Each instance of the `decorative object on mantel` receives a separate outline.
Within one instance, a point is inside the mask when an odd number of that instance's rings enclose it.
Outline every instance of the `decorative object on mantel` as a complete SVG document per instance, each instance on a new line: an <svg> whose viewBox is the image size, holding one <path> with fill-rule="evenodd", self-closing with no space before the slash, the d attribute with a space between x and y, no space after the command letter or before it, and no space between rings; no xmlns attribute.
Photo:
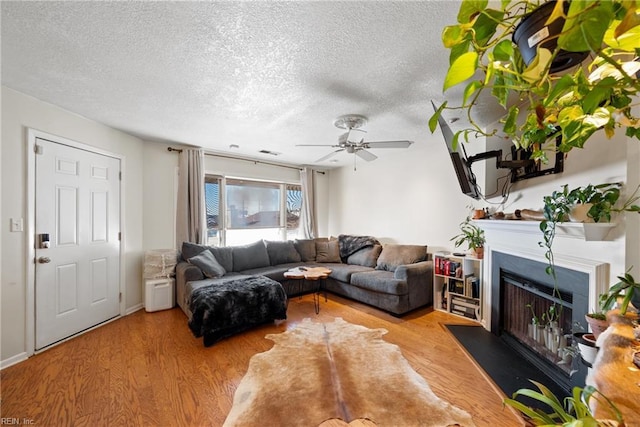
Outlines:
<svg viewBox="0 0 640 427"><path fill-rule="evenodd" d="M470 136L492 136L498 133L513 142L517 149L522 149L534 159L547 160L547 152L568 152L574 148L581 148L596 131L603 129L608 139L619 129L624 129L627 136L640 139L640 119L634 115L632 100L640 94L640 83L636 74L640 68L636 55L639 22L635 3L621 0L591 2L562 0L542 4L537 0L491 2L463 0L457 17L458 23L444 27L442 35L443 45L450 50L449 68L444 81L444 91L459 84L465 84L462 106L449 107L445 101L428 122L433 133L438 118L444 109L464 110L470 126L453 135L456 142L461 137L468 141ZM473 114L476 108L485 108L477 102L483 92L491 93L506 112L498 121L502 129L487 129L474 122ZM517 39L521 28L532 23L540 25L539 30L526 38L527 50L535 48L535 56L527 62L529 55L519 50L512 38ZM590 51L586 66L578 66L575 54ZM555 71L574 65L573 70L556 75ZM519 121L521 107L526 109L526 117ZM537 18L537 14L549 14L549 18ZM561 137L561 143L556 147L556 135Z"/></svg>
<svg viewBox="0 0 640 427"><path fill-rule="evenodd" d="M458 247L466 243L469 250L471 250L476 258L483 260L485 239L484 230L471 223L469 216L460 225L461 233L451 238L450 241L454 241L455 246Z"/></svg>

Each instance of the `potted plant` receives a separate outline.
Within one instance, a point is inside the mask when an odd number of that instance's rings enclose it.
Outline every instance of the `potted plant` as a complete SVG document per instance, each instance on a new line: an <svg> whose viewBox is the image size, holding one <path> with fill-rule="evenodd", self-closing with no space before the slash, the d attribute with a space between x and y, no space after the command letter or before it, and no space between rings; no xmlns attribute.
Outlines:
<svg viewBox="0 0 640 427"><path fill-rule="evenodd" d="M620 314L625 315L628 309L629 303L632 303L636 310L640 310L640 283L636 281L628 269L623 276L617 276L619 281L610 288L607 293L600 296L600 304L603 312L605 312L613 308L614 304L620 299L622 299L620 303Z"/></svg>
<svg viewBox="0 0 640 427"><path fill-rule="evenodd" d="M460 224L461 233L451 238L450 241L454 241L455 246L458 247L466 243L469 249L473 252L475 257L479 259L483 259L485 238L483 230L471 223L469 218L467 217L465 221Z"/></svg>
<svg viewBox="0 0 640 427"><path fill-rule="evenodd" d="M620 411L612 401L592 386L574 387L571 396L564 398L562 402L544 385L536 381L530 380L539 390L525 389L519 389L513 394L512 399L505 398L504 403L519 411L528 418L533 425L557 426L625 426L624 420ZM599 420L595 418L590 405L591 399L595 399L599 405L605 405L610 409L610 413L615 416L616 420ZM528 397L548 406L550 413L540 409L534 409L515 399L520 396Z"/></svg>
<svg viewBox="0 0 640 427"><path fill-rule="evenodd" d="M596 339L602 332L608 328L609 324L606 316L606 312L612 309L617 302L619 302L620 314L624 315L627 313L630 302L638 310L640 310L640 283L636 282L633 276L627 271L623 276L617 276L619 282L610 287L607 293L599 295L599 311L587 313L585 317Z"/></svg>
<svg viewBox="0 0 640 427"><path fill-rule="evenodd" d="M606 312L602 311L596 311L585 314L585 319L589 325L595 339L597 339L601 333L605 331L608 327L609 323L606 317Z"/></svg>
<svg viewBox="0 0 640 427"><path fill-rule="evenodd" d="M640 185L620 206L618 202L621 194L622 183L606 183L595 185L590 184L583 187L579 187L569 190L566 183L562 188L543 198L544 205L543 212L544 219L540 224L540 229L543 234L543 241L538 244L546 249L545 256L548 262L547 273L555 277L552 246L555 237L557 224L570 220L574 208L579 205L590 207L586 212L587 218L583 220L598 223L611 222L612 214L626 211L640 213L640 206L634 204L640 197L639 193Z"/></svg>
<svg viewBox="0 0 640 427"><path fill-rule="evenodd" d="M454 133L454 145L461 137L467 142L470 136L492 136L499 132L512 140L515 145L530 152L531 158L546 161L546 151L568 152L574 148L581 148L597 130L602 129L610 139L618 129L624 129L627 136L640 138L640 120L632 110L632 101L640 92L640 82L636 75L640 68L635 51L640 32L635 3L619 0L585 2L560 0L541 4L536 0L489 2L485 0L463 0L458 13L458 22L443 28L442 39L444 46L450 50L449 66L444 83L444 91L458 85L465 85L461 105L451 106L445 101L435 112L429 121L431 132L435 131L437 120L444 109L464 110L470 126ZM486 129L475 123L474 114L480 95L489 92L506 111L499 121L501 129ZM588 63L561 75L555 74L564 65L576 64L588 52ZM521 52L512 40L516 35L516 41L523 39L536 51L534 56ZM518 26L540 25L541 30L528 37ZM510 94L517 95L517 102L507 102ZM561 143L556 147L555 136L561 136Z"/></svg>

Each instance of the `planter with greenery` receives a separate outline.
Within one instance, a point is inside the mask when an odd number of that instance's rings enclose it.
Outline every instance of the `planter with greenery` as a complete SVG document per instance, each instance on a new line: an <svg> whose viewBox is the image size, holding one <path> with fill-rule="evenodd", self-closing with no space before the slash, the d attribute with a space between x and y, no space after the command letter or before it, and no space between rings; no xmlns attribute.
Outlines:
<svg viewBox="0 0 640 427"><path fill-rule="evenodd" d="M484 250L483 252L485 241L484 230L471 223L469 218L467 217L465 221L460 224L461 233L449 239L453 241L456 247L461 246L466 243L469 250L471 250L478 259L483 259Z"/></svg>
<svg viewBox="0 0 640 427"><path fill-rule="evenodd" d="M640 83L636 74L640 69L637 54L640 25L635 2L620 0L592 1L572 1L560 0L542 8L551 11L547 19L538 19L536 10L543 2L533 0L490 2L483 0L463 0L455 24L444 27L442 35L444 46L450 50L449 67L444 83L444 91L464 83L462 105L451 106L445 101L429 120L431 131L435 130L438 118L444 109L464 110L470 124L468 128L457 131L454 136L454 144L460 140L469 141L469 136L491 136L499 132L513 141L516 147L529 151L534 159L546 160L546 152L559 150L563 152L582 147L597 130L603 129L609 139L620 129L624 129L627 136L640 139L640 120L632 110L640 92ZM501 129L483 129L473 118L479 95L489 92L506 111L499 121ZM538 49L528 65L512 39L520 22L526 17L528 22L539 21L545 26L526 40ZM553 74L570 61L565 54L588 52L588 61L561 75ZM507 102L510 94L518 95L516 102ZM556 149L555 138L559 134L561 142Z"/></svg>
<svg viewBox="0 0 640 427"><path fill-rule="evenodd" d="M640 283L636 281L632 275L627 271L623 276L617 276L619 281L610 288L607 293L600 296L600 305L603 312L605 312L613 308L616 302L620 300L620 315L626 315L630 303L632 303L636 310L640 310Z"/></svg>
<svg viewBox="0 0 640 427"><path fill-rule="evenodd" d="M516 409L526 416L533 425L556 426L625 426L622 414L612 401L592 386L574 387L572 395L563 399L563 402L541 383L530 380L540 390L526 389L520 389L514 393L512 399L504 398L504 403ZM613 420L599 420L595 418L590 405L591 398L597 400L599 405L604 405L609 408L612 415L617 418ZM515 399L520 396L528 397L548 406L547 412L541 409L534 409Z"/></svg>
<svg viewBox="0 0 640 427"><path fill-rule="evenodd" d="M547 272L555 278L553 250L552 249L558 223L568 221L575 206L583 204L591 204L587 213L589 220L598 223L605 223L610 222L614 213L627 212L635 212L640 213L640 206L633 204L640 199L640 186L636 188L632 195L627 198L622 204L618 203L621 193L622 183L606 183L597 185L590 184L584 187L579 187L569 190L568 185L564 185L561 190L554 191L550 195L543 197L544 205L543 212L544 220L539 224L543 235L543 241L538 243L545 249L545 257L548 261Z"/></svg>
<svg viewBox="0 0 640 427"><path fill-rule="evenodd" d="M599 295L599 311L587 313L586 318L596 339L609 325L606 315L607 312L615 307L616 303L619 303L620 314L625 315L628 310L630 302L636 310L640 310L640 283L636 281L632 275L627 271L623 276L617 276L619 282L610 287L607 293Z"/></svg>

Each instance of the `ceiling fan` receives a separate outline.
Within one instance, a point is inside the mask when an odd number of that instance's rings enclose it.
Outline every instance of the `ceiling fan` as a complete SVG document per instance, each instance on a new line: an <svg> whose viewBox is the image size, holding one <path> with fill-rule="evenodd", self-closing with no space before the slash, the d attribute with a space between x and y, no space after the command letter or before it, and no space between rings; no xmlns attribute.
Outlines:
<svg viewBox="0 0 640 427"><path fill-rule="evenodd" d="M378 157L367 150L381 148L407 148L414 142L409 140L389 141L364 141L364 136L360 134L367 132L361 129L367 122L367 117L361 115L351 114L338 117L334 122L334 126L341 129L346 129L347 132L339 136L337 144L297 144L297 146L324 146L333 147L338 149L317 160L316 163L326 161L338 153L344 151L352 155L352 153L366 161L373 161Z"/></svg>

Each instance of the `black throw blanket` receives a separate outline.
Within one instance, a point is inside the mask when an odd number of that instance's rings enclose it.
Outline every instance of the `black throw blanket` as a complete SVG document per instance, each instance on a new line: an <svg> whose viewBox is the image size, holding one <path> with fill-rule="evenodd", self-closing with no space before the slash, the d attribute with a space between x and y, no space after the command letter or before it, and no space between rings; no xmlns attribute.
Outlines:
<svg viewBox="0 0 640 427"><path fill-rule="evenodd" d="M362 248L381 244L378 240L371 236L364 236L344 235L342 234L338 236L338 240L340 257L344 260L349 256Z"/></svg>
<svg viewBox="0 0 640 427"><path fill-rule="evenodd" d="M264 276L255 276L221 283L215 283L208 286L204 286L193 291L189 304L192 316L188 324L195 337L203 337L204 345L208 347L220 340L257 325L286 318L287 302L287 296L281 284Z"/></svg>

